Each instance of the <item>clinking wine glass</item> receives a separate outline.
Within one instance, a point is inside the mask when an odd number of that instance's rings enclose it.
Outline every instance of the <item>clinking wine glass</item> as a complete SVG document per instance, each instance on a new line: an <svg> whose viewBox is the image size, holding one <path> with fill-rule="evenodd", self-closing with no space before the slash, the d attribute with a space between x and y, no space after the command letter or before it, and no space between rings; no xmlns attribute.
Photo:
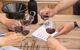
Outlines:
<svg viewBox="0 0 80 50"><path fill-rule="evenodd" d="M27 13L25 14L25 18L21 20L20 19L21 26L16 26L14 31L17 32L19 32L23 34L24 36L30 33L30 26L32 22L34 19L34 17L36 13L33 11L29 12L35 14L33 16Z"/></svg>
<svg viewBox="0 0 80 50"><path fill-rule="evenodd" d="M55 32L55 27L54 22L50 21L49 20L49 16L45 15L47 16L41 16L41 17L44 21L43 25L44 23L46 30L47 33L52 34Z"/></svg>
<svg viewBox="0 0 80 50"><path fill-rule="evenodd" d="M41 16L41 18L45 21L39 25L48 24L49 20L48 22L49 16L45 15L46 16Z"/></svg>
<svg viewBox="0 0 80 50"><path fill-rule="evenodd" d="M55 32L55 23L53 21L49 21L49 16L45 15L46 16L41 16L41 17L44 21L43 25L44 23L46 30L47 33L52 34Z"/></svg>
<svg viewBox="0 0 80 50"><path fill-rule="evenodd" d="M49 21L49 24L45 25L46 31L47 33L52 34L56 31L55 28L55 23L51 21Z"/></svg>

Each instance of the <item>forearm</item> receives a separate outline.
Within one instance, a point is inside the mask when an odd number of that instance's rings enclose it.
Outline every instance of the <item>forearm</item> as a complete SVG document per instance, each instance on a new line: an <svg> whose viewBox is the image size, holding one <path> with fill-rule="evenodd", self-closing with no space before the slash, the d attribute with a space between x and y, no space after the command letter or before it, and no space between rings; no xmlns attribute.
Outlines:
<svg viewBox="0 0 80 50"><path fill-rule="evenodd" d="M53 50L68 50L63 46L57 41L55 46L54 47L54 43L52 47L49 47Z"/></svg>
<svg viewBox="0 0 80 50"><path fill-rule="evenodd" d="M55 11L57 13L71 6L75 4L78 0L61 0L60 3L52 10Z"/></svg>
<svg viewBox="0 0 80 50"><path fill-rule="evenodd" d="M49 37L47 43L49 47L53 50L68 50L63 46L62 46L60 42L54 38L53 37Z"/></svg>
<svg viewBox="0 0 80 50"><path fill-rule="evenodd" d="M1 13L0 14L0 22L4 24L7 19L8 21L8 18L6 18L6 15Z"/></svg>

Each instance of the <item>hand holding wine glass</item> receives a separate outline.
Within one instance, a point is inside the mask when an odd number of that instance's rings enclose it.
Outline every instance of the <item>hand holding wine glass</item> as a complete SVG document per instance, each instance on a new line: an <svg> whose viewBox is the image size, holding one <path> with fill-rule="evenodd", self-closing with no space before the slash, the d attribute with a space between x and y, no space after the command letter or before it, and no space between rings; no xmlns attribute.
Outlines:
<svg viewBox="0 0 80 50"><path fill-rule="evenodd" d="M49 24L45 25L46 31L48 33L52 36L55 36L56 32L57 33L55 29L55 23L51 21L49 21Z"/></svg>
<svg viewBox="0 0 80 50"><path fill-rule="evenodd" d="M54 32L56 31L55 28L54 22L50 21L49 20L49 16L47 15L42 16L41 17L44 21L45 22L41 24L44 24L46 29L47 33L52 34L54 35L51 36L53 36L58 32ZM53 34L53 33L54 33L55 34Z"/></svg>
<svg viewBox="0 0 80 50"><path fill-rule="evenodd" d="M30 12L34 14L33 17L32 15L31 15L27 13L25 14L25 18L21 20L19 20L19 23L21 23L21 26L17 26L13 29L15 30L11 30L14 32L18 32L23 34L24 36L29 34L30 32L30 26L33 20L34 20L34 16L33 18L34 15L35 17L35 12L34 11Z"/></svg>

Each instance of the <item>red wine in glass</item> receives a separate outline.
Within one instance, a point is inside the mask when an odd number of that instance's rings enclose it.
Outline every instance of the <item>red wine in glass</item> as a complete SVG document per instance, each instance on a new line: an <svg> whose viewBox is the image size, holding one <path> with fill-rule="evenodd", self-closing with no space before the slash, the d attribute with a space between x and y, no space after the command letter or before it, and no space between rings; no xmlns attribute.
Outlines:
<svg viewBox="0 0 80 50"><path fill-rule="evenodd" d="M54 28L48 28L46 29L47 33L52 34L56 31L55 30Z"/></svg>
<svg viewBox="0 0 80 50"><path fill-rule="evenodd" d="M27 30L23 30L23 27L21 26L16 26L15 28L15 32L18 32L23 34L24 35L30 34L28 33L31 31Z"/></svg>
<svg viewBox="0 0 80 50"><path fill-rule="evenodd" d="M16 26L14 31L17 32L21 33L23 29L23 27L21 26Z"/></svg>

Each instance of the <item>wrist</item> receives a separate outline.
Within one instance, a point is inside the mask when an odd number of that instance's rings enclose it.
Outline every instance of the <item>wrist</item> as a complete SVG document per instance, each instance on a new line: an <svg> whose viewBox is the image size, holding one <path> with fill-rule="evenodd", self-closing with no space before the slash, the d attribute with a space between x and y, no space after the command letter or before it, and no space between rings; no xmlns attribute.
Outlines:
<svg viewBox="0 0 80 50"><path fill-rule="evenodd" d="M1 22L2 24L6 24L6 22L10 19L4 18L6 19L2 19Z"/></svg>
<svg viewBox="0 0 80 50"><path fill-rule="evenodd" d="M53 13L56 14L59 12L55 9L53 9Z"/></svg>

